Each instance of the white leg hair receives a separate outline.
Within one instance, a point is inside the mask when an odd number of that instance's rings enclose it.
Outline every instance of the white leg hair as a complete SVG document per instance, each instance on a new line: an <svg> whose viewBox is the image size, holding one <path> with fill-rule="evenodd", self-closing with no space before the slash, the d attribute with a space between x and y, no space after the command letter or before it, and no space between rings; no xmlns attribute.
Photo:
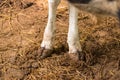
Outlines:
<svg viewBox="0 0 120 80"><path fill-rule="evenodd" d="M53 42L55 28L56 12L57 7L60 2L60 0L48 0L49 4L49 9L48 22L46 27L45 30L42 43L41 44L40 56L41 58L45 58L51 55L53 47L53 44L54 40ZM79 56L81 56L81 53L79 53L83 50L81 50L81 46L79 40L79 36L78 27L77 22L78 24L78 11L74 6L70 4L70 8L69 21L69 25L68 38L67 40L69 48L69 53L72 53L68 55L75 60L79 60ZM82 56L81 59L83 58ZM75 54L72 54L73 53Z"/></svg>
<svg viewBox="0 0 120 80"><path fill-rule="evenodd" d="M78 51L82 51L81 46L79 40L79 36L78 27L78 23L77 25L78 21L78 11L74 6L70 4L69 18L69 25L68 38L67 43L68 41L69 49L69 53L77 53Z"/></svg>
<svg viewBox="0 0 120 80"><path fill-rule="evenodd" d="M49 9L48 13L49 11L48 16L48 22L46 27L45 30L42 43L41 42L41 47L44 47L46 49L52 49L53 48L52 43L53 45L53 39L55 28L56 12L56 11L58 4L59 6L60 0L48 0Z"/></svg>

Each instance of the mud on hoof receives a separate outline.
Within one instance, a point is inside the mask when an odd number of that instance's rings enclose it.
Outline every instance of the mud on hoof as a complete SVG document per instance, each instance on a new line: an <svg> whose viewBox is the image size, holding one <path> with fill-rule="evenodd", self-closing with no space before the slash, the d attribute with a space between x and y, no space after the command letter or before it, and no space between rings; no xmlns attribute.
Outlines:
<svg viewBox="0 0 120 80"><path fill-rule="evenodd" d="M45 58L50 57L53 51L52 49L46 49L43 47L42 47L38 50L38 54L41 54L39 55L40 59L44 59Z"/></svg>
<svg viewBox="0 0 120 80"><path fill-rule="evenodd" d="M79 60L84 61L85 61L85 54L79 51L75 52L77 53L68 53L70 59L74 60L75 61L81 61Z"/></svg>

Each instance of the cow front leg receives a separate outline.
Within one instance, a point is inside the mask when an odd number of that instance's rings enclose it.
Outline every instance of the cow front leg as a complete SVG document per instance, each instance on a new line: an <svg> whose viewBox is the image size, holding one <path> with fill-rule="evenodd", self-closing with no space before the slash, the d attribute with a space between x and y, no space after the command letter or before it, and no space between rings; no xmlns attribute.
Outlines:
<svg viewBox="0 0 120 80"><path fill-rule="evenodd" d="M51 55L53 47L53 40L55 29L56 14L56 11L58 4L59 6L60 0L48 0L49 9L48 14L48 22L44 32L43 40L41 44L41 48L39 52L40 54L40 58L42 58L42 59L47 57Z"/></svg>
<svg viewBox="0 0 120 80"><path fill-rule="evenodd" d="M67 43L68 41L69 50L69 54L70 58L72 58L74 60L83 60L84 59L84 55L81 53L82 51L79 39L78 24L77 26L78 20L78 11L74 6L70 4L69 18L69 25L68 36Z"/></svg>

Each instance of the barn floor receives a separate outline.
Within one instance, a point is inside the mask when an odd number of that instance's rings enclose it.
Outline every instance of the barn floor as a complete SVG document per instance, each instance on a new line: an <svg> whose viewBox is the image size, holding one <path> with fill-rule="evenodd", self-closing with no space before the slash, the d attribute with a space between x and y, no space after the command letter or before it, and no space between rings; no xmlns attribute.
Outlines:
<svg viewBox="0 0 120 80"><path fill-rule="evenodd" d="M62 2L58 9L57 14L56 28L57 28L55 37L54 50L52 56L47 58L43 60L40 60L39 55L37 51L40 47L45 26L46 26L47 20L48 15L47 14L46 0L37 0L32 3L34 1L30 0L26 0L25 4L16 5L15 8L13 6L9 7L5 5L5 7L2 7L0 13L0 80L120 80L120 26L118 26L118 20L115 18L108 16L97 16L97 18L89 13L81 11L80 11L78 19L79 19L79 28L80 40L82 47L83 51L86 55L86 62L82 61L75 62L69 59L67 55L68 50L68 46L66 42L68 29L68 10L67 3L63 1ZM3 5L6 3L2 4Z"/></svg>

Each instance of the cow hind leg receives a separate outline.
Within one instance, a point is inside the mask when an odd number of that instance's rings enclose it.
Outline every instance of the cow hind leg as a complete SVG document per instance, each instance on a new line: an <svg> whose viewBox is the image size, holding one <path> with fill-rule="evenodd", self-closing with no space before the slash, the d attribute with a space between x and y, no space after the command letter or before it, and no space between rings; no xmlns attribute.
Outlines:
<svg viewBox="0 0 120 80"><path fill-rule="evenodd" d="M42 59L47 57L51 55L53 47L53 42L55 27L56 13L57 6L59 5L60 1L61 0L48 0L49 9L48 14L48 20L47 25L44 32L42 44L41 42L41 49L39 51L40 55L40 59L41 57Z"/></svg>
<svg viewBox="0 0 120 80"><path fill-rule="evenodd" d="M82 54L82 51L79 39L78 24L77 26L78 20L78 11L74 6L70 4L69 18L69 25L68 36L67 43L68 41L69 51L69 55L71 59L76 60L83 60L84 58L84 54Z"/></svg>

